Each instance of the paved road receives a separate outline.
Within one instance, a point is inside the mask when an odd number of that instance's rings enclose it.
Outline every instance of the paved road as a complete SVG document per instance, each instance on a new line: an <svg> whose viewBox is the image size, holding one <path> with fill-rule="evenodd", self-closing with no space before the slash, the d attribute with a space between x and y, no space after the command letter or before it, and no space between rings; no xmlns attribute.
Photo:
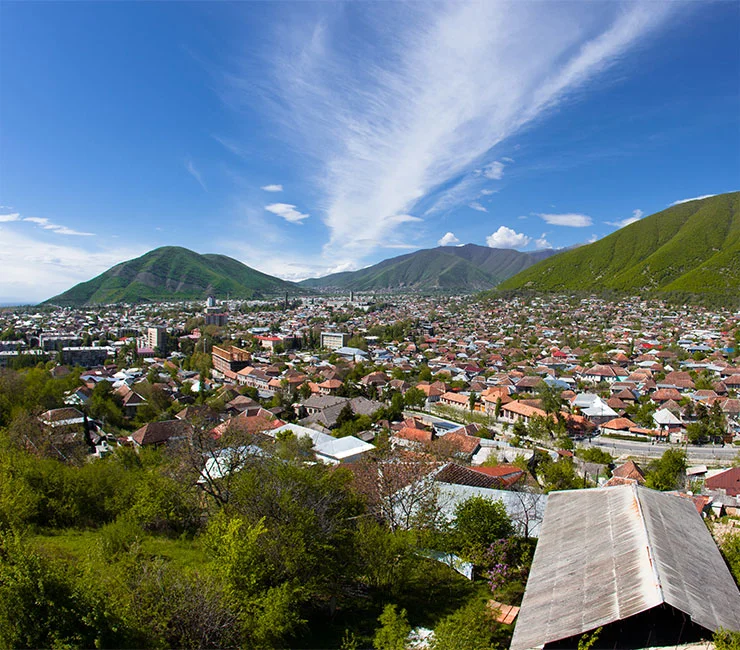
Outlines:
<svg viewBox="0 0 740 650"><path fill-rule="evenodd" d="M656 458L662 456L665 450L676 446L667 444L655 444L597 437L591 441L592 445L609 452L616 458L623 455L646 458ZM733 461L740 450L730 445L724 447L707 445L703 446L690 445L685 448L690 462L696 464L729 464ZM579 446L589 446L588 443L583 443Z"/></svg>

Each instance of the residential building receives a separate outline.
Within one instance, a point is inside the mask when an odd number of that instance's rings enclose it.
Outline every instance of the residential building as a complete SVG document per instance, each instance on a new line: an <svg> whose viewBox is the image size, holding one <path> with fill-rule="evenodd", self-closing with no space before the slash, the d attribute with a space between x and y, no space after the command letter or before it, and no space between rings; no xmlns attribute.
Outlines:
<svg viewBox="0 0 740 650"><path fill-rule="evenodd" d="M320 347L332 350L336 350L347 345L350 337L349 333L337 332L322 332L320 336Z"/></svg>

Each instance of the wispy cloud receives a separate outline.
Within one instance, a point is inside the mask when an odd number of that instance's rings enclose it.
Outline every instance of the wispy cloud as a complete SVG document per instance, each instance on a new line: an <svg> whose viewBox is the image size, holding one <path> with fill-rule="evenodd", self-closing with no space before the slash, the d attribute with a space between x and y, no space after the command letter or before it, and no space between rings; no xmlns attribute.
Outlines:
<svg viewBox="0 0 740 650"><path fill-rule="evenodd" d="M302 213L297 210L295 205L282 203L275 203L265 206L265 210L281 217L291 223L300 223L311 215Z"/></svg>
<svg viewBox="0 0 740 650"><path fill-rule="evenodd" d="M487 237L486 242L489 247L494 248L521 248L526 247L532 241L530 237L522 233L518 233L512 229L505 226L500 226L497 231Z"/></svg>
<svg viewBox="0 0 740 650"><path fill-rule="evenodd" d="M487 208L480 203L476 201L469 203L469 207L473 209L474 210L482 212L488 212Z"/></svg>
<svg viewBox="0 0 740 650"><path fill-rule="evenodd" d="M397 217L418 211L418 203L442 186L473 175L498 144L560 104L622 56L665 20L675 3L581 3L576 7L563 3L491 2L355 5L350 15L321 4L319 19L296 21L277 35L281 45L267 56L275 74L258 90L248 72L255 62L245 61L245 74L227 74L228 86L223 92L229 105L258 102L282 130L285 139L316 163L316 178L324 192L323 219L330 232L323 256L333 260L355 260L377 248L405 221ZM361 20L363 39L347 42L345 20ZM485 165L495 175L503 174L503 162ZM470 202L470 193L460 201Z"/></svg>
<svg viewBox="0 0 740 650"><path fill-rule="evenodd" d="M12 219L8 221L19 221L33 223L44 229L61 235L76 236L94 236L94 233L88 232L78 231L59 224L52 223L49 219L40 217L23 217L19 219Z"/></svg>
<svg viewBox="0 0 740 650"><path fill-rule="evenodd" d="M200 184L204 191L208 191L205 183L200 173L196 168L192 160L188 158L185 163L185 167L188 173Z"/></svg>
<svg viewBox="0 0 740 650"><path fill-rule="evenodd" d="M644 216L644 212L639 209L634 209L632 215L633 216L615 222L607 221L606 224L614 226L618 228L622 228L638 221Z"/></svg>
<svg viewBox="0 0 740 650"><path fill-rule="evenodd" d="M669 207L693 201L709 198L717 195L715 194L707 194L703 195L684 199L675 201L671 203Z"/></svg>
<svg viewBox="0 0 740 650"><path fill-rule="evenodd" d="M19 213L8 213L6 214L0 214L0 222L10 222L19 221L21 218Z"/></svg>
<svg viewBox="0 0 740 650"><path fill-rule="evenodd" d="M571 227L587 227L593 224L590 216L577 213L554 214L546 213L538 213L537 215L549 224L553 225Z"/></svg>
<svg viewBox="0 0 740 650"><path fill-rule="evenodd" d="M267 192L282 192L284 187L280 184L270 184L268 185L262 186L260 189Z"/></svg>
<svg viewBox="0 0 740 650"><path fill-rule="evenodd" d="M0 227L0 240L4 243L0 248L0 295L11 296L31 302L41 301L72 287L76 283L87 280L120 262L140 255L147 251L146 247L99 248L92 250L73 245L52 243L43 239L31 237L18 231L17 226L11 227Z"/></svg>
<svg viewBox="0 0 740 650"><path fill-rule="evenodd" d="M459 244L460 240L451 232L447 232L443 237L438 240L438 246L447 246Z"/></svg>

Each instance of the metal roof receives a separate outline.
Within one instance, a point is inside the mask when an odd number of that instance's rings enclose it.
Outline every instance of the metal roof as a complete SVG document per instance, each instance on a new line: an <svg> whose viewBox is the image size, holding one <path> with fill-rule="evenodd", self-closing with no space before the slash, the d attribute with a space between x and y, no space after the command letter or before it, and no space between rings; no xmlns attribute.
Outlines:
<svg viewBox="0 0 740 650"><path fill-rule="evenodd" d="M686 613L695 622L709 630L725 629L740 630L740 593L711 536L691 501L634 484L616 487L555 492L549 495L543 523L519 617L510 648L514 650L523 650L584 633L666 603Z"/></svg>

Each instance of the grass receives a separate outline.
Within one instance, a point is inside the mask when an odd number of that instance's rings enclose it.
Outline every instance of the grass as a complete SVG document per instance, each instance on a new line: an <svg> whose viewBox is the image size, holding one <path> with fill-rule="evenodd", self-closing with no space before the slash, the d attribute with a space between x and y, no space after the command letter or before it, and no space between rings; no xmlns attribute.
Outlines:
<svg viewBox="0 0 740 650"><path fill-rule="evenodd" d="M205 298L209 293L221 297L251 299L259 293L267 294L300 293L301 289L295 285L257 271L231 258L221 255L202 255L181 247L161 247L138 258L121 263L89 281L81 283L46 302L53 304L74 305L169 300L193 300Z"/></svg>
<svg viewBox="0 0 740 650"><path fill-rule="evenodd" d="M71 563L78 563L98 550L101 533L97 530L83 530L71 529L62 531L45 531L32 536L29 540L41 553L62 559ZM145 534L141 543L141 552L145 555L152 557L160 557L170 562L185 571L191 571L202 569L209 561L197 540L175 539Z"/></svg>
<svg viewBox="0 0 740 650"><path fill-rule="evenodd" d="M731 296L736 294L740 283L740 193L734 192L674 206L621 229L592 244L563 252L524 271L500 285L502 290L529 289L544 291L595 291L612 290L629 293L652 291L699 293Z"/></svg>

